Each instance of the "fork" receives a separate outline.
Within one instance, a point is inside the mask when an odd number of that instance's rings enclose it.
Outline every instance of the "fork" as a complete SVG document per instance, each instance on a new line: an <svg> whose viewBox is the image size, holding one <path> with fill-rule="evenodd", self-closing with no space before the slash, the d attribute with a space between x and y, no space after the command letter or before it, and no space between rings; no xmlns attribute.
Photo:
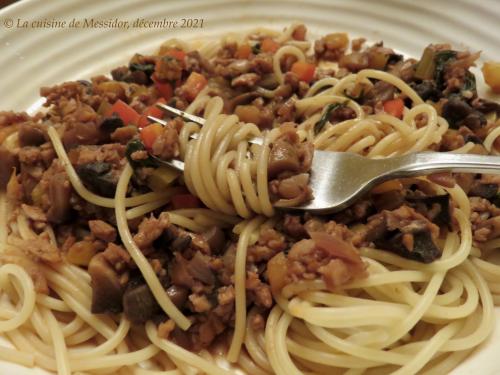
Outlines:
<svg viewBox="0 0 500 375"><path fill-rule="evenodd" d="M309 184L313 193L313 199L300 206L283 208L281 209L307 211L319 214L334 213L346 208L376 185L391 179L432 174L446 171L459 172L500 174L500 156L491 156L437 152L430 152L416 153L381 159L370 159L353 153L315 150L311 168L311 176ZM189 114L167 105L158 103L157 106L164 110L200 125L205 124L203 118ZM177 160L163 160L155 158L158 162L176 169L180 171L184 171L184 162ZM166 125L166 121L148 115L149 120ZM262 139L257 137L247 140L251 143L262 144ZM196 139L198 134L193 134L192 138Z"/></svg>

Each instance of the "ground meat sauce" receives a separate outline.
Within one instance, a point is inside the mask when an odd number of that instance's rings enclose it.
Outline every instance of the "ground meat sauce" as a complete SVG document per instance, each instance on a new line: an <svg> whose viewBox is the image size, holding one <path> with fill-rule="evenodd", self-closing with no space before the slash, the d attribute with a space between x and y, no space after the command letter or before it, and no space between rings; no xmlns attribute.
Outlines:
<svg viewBox="0 0 500 375"><path fill-rule="evenodd" d="M177 206L171 202L149 214L129 221L134 241L147 258L171 300L192 322L191 328L184 332L165 316L117 235L115 210L96 207L80 198L73 188L47 137L47 126L53 125L59 133L70 160L82 182L93 193L114 198L118 179L128 159L135 170L128 195L150 192L156 166L149 154L166 159L180 157L179 134L185 124L181 119L164 118L168 125L158 130L157 137L148 144L143 130L149 123L145 118L159 100L184 110L195 98L188 79L206 80L209 92L224 98L224 112L237 114L242 121L255 123L260 129L280 128L279 136L270 145L268 165L269 189L273 201L290 200L300 203L312 198L308 182L313 153L313 144L301 141L296 129L303 120L294 105L303 98L315 80L326 77L340 78L365 68L385 70L408 82L424 100L433 100L437 111L451 123L438 146L437 151L452 151L472 141L476 152L484 152L482 143L492 126L484 114L499 109L479 99L468 72L478 55L451 51L449 46L432 46L436 53L448 51L447 59L436 74L425 79L418 78L417 60L403 58L381 44L367 46L364 39L353 39L351 52L347 34L333 33L315 41L313 63L323 60L335 61L338 68L318 68L307 81L293 71L294 58L283 59L284 79L280 84L273 76L273 54L260 35L253 36L251 48L244 55L236 43L224 43L214 58L207 60L196 51L164 50L157 56L135 55L128 65L112 69L110 77L98 76L88 81L69 82L41 89L47 113L31 117L24 113L0 112L0 143L17 130L20 144L12 150L0 145L0 187L17 203L37 235L37 240L15 243L30 255L29 260L22 261L7 252L5 258L24 267L32 277L37 291L48 294L47 282L37 267L38 262L57 263L63 259L87 268L92 280L92 313L124 313L133 324L142 324L151 318L159 323L159 334L193 351L209 346L220 335L233 329L235 316L234 271L237 237L229 231L214 226L203 233L192 233L172 223L167 211ZM380 186L349 208L328 217L285 214L279 217L273 228L263 228L247 249L245 288L248 307L256 306L258 313L251 318L251 327L262 328L267 314L274 304L273 295L294 282L321 279L328 290L336 291L348 282L367 276L367 265L360 256L360 247L381 248L427 264L440 257L438 238L457 225L452 220L453 205L447 195L438 195L420 180L405 179ZM500 237L499 177L456 174L433 177L442 186L460 185L469 195L474 242L483 242ZM384 103L399 95L394 87L383 82L374 82L355 95L367 113L379 113ZM330 114L328 120L333 124L351 119L357 115L349 106L342 106ZM200 202L183 188L178 195L187 207L199 207ZM304 40L307 29L300 25L292 35L297 41ZM53 225L58 245L51 244L47 224ZM256 90L260 87L274 91L273 97L262 96ZM418 118L417 127L425 123L427 118Z"/></svg>

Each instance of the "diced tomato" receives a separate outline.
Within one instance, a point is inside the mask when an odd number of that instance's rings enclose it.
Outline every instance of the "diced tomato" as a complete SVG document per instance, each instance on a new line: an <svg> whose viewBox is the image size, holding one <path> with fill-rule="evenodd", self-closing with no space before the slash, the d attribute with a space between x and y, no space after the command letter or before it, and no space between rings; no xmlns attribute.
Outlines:
<svg viewBox="0 0 500 375"><path fill-rule="evenodd" d="M156 117L162 117L163 113L164 113L162 109L157 106L157 104L166 104L167 102L165 98L162 97L158 99L155 104L149 107L145 110L145 114Z"/></svg>
<svg viewBox="0 0 500 375"><path fill-rule="evenodd" d="M142 128L141 133L140 132L141 139L144 145L147 149L151 149L155 140L160 136L163 130L163 126L159 124L155 123Z"/></svg>
<svg viewBox="0 0 500 375"><path fill-rule="evenodd" d="M316 66L313 64L305 62L302 62L298 61L293 64L291 68L291 72L298 76L299 80L304 81L308 83L311 82L314 77Z"/></svg>
<svg viewBox="0 0 500 375"><path fill-rule="evenodd" d="M207 79L202 75L196 72L192 72L185 82L184 87L185 92L188 100L193 101L199 93L207 84Z"/></svg>
<svg viewBox="0 0 500 375"><path fill-rule="evenodd" d="M236 58L241 59L248 59L252 51L250 45L246 44L243 44L239 46L236 52Z"/></svg>
<svg viewBox="0 0 500 375"><path fill-rule="evenodd" d="M183 61L186 56L186 53L182 50L175 48L173 48L165 52L164 56L170 56L175 58L180 61Z"/></svg>
<svg viewBox="0 0 500 375"><path fill-rule="evenodd" d="M404 103L402 99L398 98L397 99L389 100L383 103L383 107L385 112L395 117L400 118L402 117L404 109Z"/></svg>
<svg viewBox="0 0 500 375"><path fill-rule="evenodd" d="M165 98L161 97L156 103L151 106L147 107L143 112L138 122L138 128L142 128L146 126L150 123L150 120L148 120L147 116L151 116L159 118L161 118L163 114L162 110L155 105L159 103L166 104L166 102Z"/></svg>
<svg viewBox="0 0 500 375"><path fill-rule="evenodd" d="M265 38L261 43L261 51L266 52L274 53L275 52L279 49L280 45L280 44L270 38Z"/></svg>
<svg viewBox="0 0 500 375"><path fill-rule="evenodd" d="M188 193L189 194L178 194L173 196L171 201L174 209L193 208L197 208L201 206L201 203L198 198L193 195Z"/></svg>
<svg viewBox="0 0 500 375"><path fill-rule="evenodd" d="M147 117L147 115L143 115L145 114L141 115L138 122L138 126L139 128L143 128L147 126L150 122Z"/></svg>
<svg viewBox="0 0 500 375"><path fill-rule="evenodd" d="M140 116L135 110L126 103L121 100L117 100L112 106L109 111L108 115L111 115L115 113L119 116L125 125L133 124L137 124L139 120Z"/></svg>
<svg viewBox="0 0 500 375"><path fill-rule="evenodd" d="M172 87L169 83L155 82L155 86L161 96L167 100L171 99L173 95L173 91Z"/></svg>
<svg viewBox="0 0 500 375"><path fill-rule="evenodd" d="M153 73L152 77L155 87L159 94L167 101L171 99L173 95L173 89L171 84L167 82L162 82L157 79Z"/></svg>

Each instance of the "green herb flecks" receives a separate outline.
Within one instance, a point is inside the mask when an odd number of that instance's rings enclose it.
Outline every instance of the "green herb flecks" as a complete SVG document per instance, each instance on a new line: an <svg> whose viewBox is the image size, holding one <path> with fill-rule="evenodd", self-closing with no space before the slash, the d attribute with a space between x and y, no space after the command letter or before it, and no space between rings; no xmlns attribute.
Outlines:
<svg viewBox="0 0 500 375"><path fill-rule="evenodd" d="M315 134L319 134L323 129L329 119L331 114L336 110L342 107L345 107L348 101L344 102L346 103L335 103L329 104L320 119L314 126L314 132Z"/></svg>
<svg viewBox="0 0 500 375"><path fill-rule="evenodd" d="M457 52L452 50L443 50L435 54L435 67L434 78L438 87L442 88L444 83L444 75L446 66L451 62L455 60Z"/></svg>
<svg viewBox="0 0 500 375"><path fill-rule="evenodd" d="M358 96L351 95L347 93L347 90L344 90L343 95L350 99L354 101L358 101L358 102L363 100L364 98L365 90L366 89L362 88Z"/></svg>
<svg viewBox="0 0 500 375"><path fill-rule="evenodd" d="M255 55L259 54L261 51L261 44L259 43L255 43L257 44L253 45L251 49L252 49L252 53Z"/></svg>
<svg viewBox="0 0 500 375"><path fill-rule="evenodd" d="M139 139L134 139L128 143L125 152L127 159L134 170L138 168L148 167L153 168L157 168L158 164L148 153L148 157L146 159L134 160L131 156L134 152L141 151L147 151L144 145Z"/></svg>

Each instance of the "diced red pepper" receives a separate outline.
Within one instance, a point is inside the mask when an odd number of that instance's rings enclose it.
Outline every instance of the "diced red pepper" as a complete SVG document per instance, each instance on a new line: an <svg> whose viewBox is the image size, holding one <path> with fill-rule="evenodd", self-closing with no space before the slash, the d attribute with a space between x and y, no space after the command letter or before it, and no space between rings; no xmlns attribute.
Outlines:
<svg viewBox="0 0 500 375"><path fill-rule="evenodd" d="M158 80L153 73L152 78L156 89L160 95L162 97L167 101L171 99L173 95L173 89L171 84L167 82L162 82Z"/></svg>
<svg viewBox="0 0 500 375"><path fill-rule="evenodd" d="M196 72L192 72L185 82L184 87L185 92L188 100L193 101L200 92L207 84L207 79L202 75Z"/></svg>
<svg viewBox="0 0 500 375"><path fill-rule="evenodd" d="M161 135L163 130L163 126L157 123L155 123L144 127L141 131L140 136L142 141L144 145L147 149L151 149L153 145L155 140Z"/></svg>
<svg viewBox="0 0 500 375"><path fill-rule="evenodd" d="M297 75L299 79L300 80L308 83L311 82L314 77L316 66L313 64L305 62L302 62L298 61L293 64L291 68L291 72Z"/></svg>
<svg viewBox="0 0 500 375"><path fill-rule="evenodd" d="M279 49L280 45L280 44L270 38L265 38L261 43L261 51L266 52L274 53L275 52Z"/></svg>
<svg viewBox="0 0 500 375"><path fill-rule="evenodd" d="M148 120L147 116L151 116L155 117L160 118L163 116L163 111L155 105L159 103L166 104L166 101L162 96L156 103L151 106L147 107L143 112L139 120L138 125L139 128L142 128L150 124L150 120Z"/></svg>
<svg viewBox="0 0 500 375"><path fill-rule="evenodd" d="M121 100L117 100L112 106L109 111L108 115L117 114L121 119L125 125L133 124L137 125L139 120L140 116L135 110L126 103Z"/></svg>
<svg viewBox="0 0 500 375"><path fill-rule="evenodd" d="M196 208L201 207L201 203L197 197L193 195L188 193L189 194L178 194L173 196L171 201L174 209L192 208Z"/></svg>
<svg viewBox="0 0 500 375"><path fill-rule="evenodd" d="M236 52L236 58L241 59L248 59L252 51L250 45L246 44L243 44L239 46Z"/></svg>
<svg viewBox="0 0 500 375"><path fill-rule="evenodd" d="M173 95L173 91L172 86L168 83L155 82L155 86L160 95L167 100L169 100L171 99Z"/></svg>
<svg viewBox="0 0 500 375"><path fill-rule="evenodd" d="M165 52L164 56L170 56L175 58L180 61L183 61L186 56L186 54L183 50L175 48L173 48Z"/></svg>
<svg viewBox="0 0 500 375"><path fill-rule="evenodd" d="M147 115L142 114L144 115L141 115L138 122L138 126L139 128L143 128L147 126L151 123L148 119L147 116Z"/></svg>
<svg viewBox="0 0 500 375"><path fill-rule="evenodd" d="M398 99L389 100L383 103L383 107L385 112L395 117L400 118L402 117L404 109L404 101L400 98L396 98Z"/></svg>

